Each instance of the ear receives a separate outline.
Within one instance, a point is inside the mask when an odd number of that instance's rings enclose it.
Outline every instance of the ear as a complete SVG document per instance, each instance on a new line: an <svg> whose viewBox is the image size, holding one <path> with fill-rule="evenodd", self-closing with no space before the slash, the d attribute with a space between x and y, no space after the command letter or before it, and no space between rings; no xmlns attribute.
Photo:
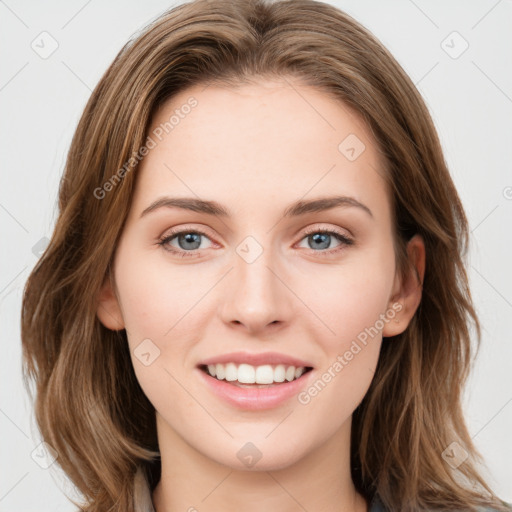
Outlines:
<svg viewBox="0 0 512 512"><path fill-rule="evenodd" d="M98 300L97 315L101 323L107 328L113 330L120 330L125 328L124 320L118 299L115 293L113 284L110 275L107 275L98 295Z"/></svg>
<svg viewBox="0 0 512 512"><path fill-rule="evenodd" d="M398 270L395 279L393 291L388 307L396 312L394 319L385 324L382 336L387 337L395 336L405 331L418 307L421 301L426 259L424 241L420 235L414 235L407 244L407 253L409 264L409 269L404 277L400 276Z"/></svg>

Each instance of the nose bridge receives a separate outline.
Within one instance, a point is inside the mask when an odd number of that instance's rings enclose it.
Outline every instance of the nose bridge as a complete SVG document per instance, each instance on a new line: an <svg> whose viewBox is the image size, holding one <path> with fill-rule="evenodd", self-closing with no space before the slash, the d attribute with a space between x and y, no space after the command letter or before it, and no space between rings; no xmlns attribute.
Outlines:
<svg viewBox="0 0 512 512"><path fill-rule="evenodd" d="M291 307L289 292L277 276L279 267L278 258L270 245L270 236L261 242L252 236L248 236L236 247L233 261L234 267L230 280L226 287L226 298L223 309L224 322L242 324L251 331L256 331L276 322L288 322Z"/></svg>

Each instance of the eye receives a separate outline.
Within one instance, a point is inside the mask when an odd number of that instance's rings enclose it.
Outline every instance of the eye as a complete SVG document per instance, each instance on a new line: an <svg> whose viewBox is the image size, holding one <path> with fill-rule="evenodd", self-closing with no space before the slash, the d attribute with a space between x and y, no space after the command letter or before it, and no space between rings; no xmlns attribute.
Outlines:
<svg viewBox="0 0 512 512"><path fill-rule="evenodd" d="M158 243L161 246L166 250L181 257L194 257L199 255L196 251L207 248L202 245L202 237L206 238L210 240L206 233L198 230L184 229L178 231L174 231L170 233L167 232L164 236ZM171 243L176 241L176 244Z"/></svg>
<svg viewBox="0 0 512 512"><path fill-rule="evenodd" d="M166 250L180 257L196 257L200 256L200 250L208 248L201 245L204 238L211 241L207 234L202 231L194 229L183 229L169 232L168 232L159 240L158 244ZM335 230L325 230L314 228L306 231L301 241L307 239L309 248L315 252L330 254L343 250L347 246L353 245L354 241L342 233ZM333 241L337 241L340 244L335 248L330 250L330 246Z"/></svg>
<svg viewBox="0 0 512 512"><path fill-rule="evenodd" d="M325 230L314 228L306 231L304 238L301 240L308 240L308 248L309 248L316 252L326 252L332 254L344 249L346 247L354 244L353 240L342 233L335 230ZM325 249L329 249L333 240L338 241L339 245L332 250L325 251Z"/></svg>

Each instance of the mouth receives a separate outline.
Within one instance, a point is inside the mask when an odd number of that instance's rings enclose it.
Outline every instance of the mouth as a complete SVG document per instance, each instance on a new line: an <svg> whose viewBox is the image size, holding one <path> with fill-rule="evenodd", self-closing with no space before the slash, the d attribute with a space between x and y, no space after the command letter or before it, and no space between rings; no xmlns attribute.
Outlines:
<svg viewBox="0 0 512 512"><path fill-rule="evenodd" d="M298 380L313 369L311 366L302 366L284 365L280 364L274 365L269 364L257 366L246 364L239 364L233 363L221 364L220 363L207 365L203 364L197 367L208 376L231 385L242 388L264 388L275 387Z"/></svg>

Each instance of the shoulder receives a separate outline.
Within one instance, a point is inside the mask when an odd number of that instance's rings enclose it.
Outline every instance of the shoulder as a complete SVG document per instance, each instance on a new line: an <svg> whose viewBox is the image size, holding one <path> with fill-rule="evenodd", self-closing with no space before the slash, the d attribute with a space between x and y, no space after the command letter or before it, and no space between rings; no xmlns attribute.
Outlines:
<svg viewBox="0 0 512 512"><path fill-rule="evenodd" d="M378 496L375 496L371 502L369 507L368 512L390 512L384 506L380 500ZM494 508L490 507L482 507L478 509L478 512L501 512ZM512 512L512 503L502 501L502 504L506 507Z"/></svg>
<svg viewBox="0 0 512 512"><path fill-rule="evenodd" d="M479 512L500 512L496 509L491 507L484 507L480 509ZM504 502L501 503L506 507L512 512L512 503Z"/></svg>
<svg viewBox="0 0 512 512"><path fill-rule="evenodd" d="M369 506L368 511L369 512L385 512L385 510L381 502L377 496L375 497L374 497Z"/></svg>
<svg viewBox="0 0 512 512"><path fill-rule="evenodd" d="M501 512L496 509L491 507L482 507L478 509L478 512ZM506 507L512 512L512 503L508 503L503 501L502 504Z"/></svg>
<svg viewBox="0 0 512 512"><path fill-rule="evenodd" d="M155 512L152 501L151 492L147 479L141 468L139 467L134 475L133 486L133 490L134 512Z"/></svg>

